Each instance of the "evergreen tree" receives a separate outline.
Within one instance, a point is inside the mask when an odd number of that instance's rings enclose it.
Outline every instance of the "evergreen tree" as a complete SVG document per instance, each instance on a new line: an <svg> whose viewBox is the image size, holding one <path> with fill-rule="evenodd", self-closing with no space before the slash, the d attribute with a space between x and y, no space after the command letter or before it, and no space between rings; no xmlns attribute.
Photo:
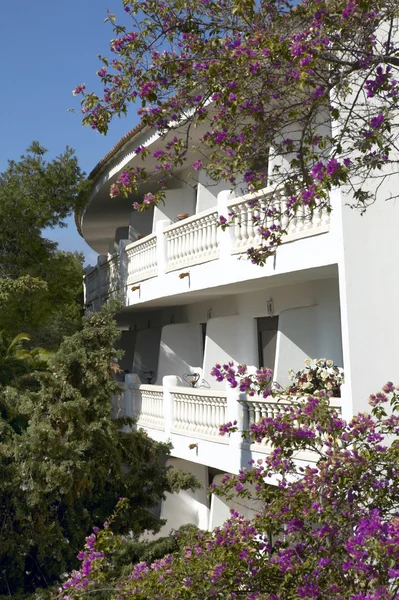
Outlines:
<svg viewBox="0 0 399 600"><path fill-rule="evenodd" d="M166 491L196 486L192 475L181 474L176 485L176 476L171 477L164 461L170 450L169 445L155 443L142 431L131 430L129 419L113 420L111 413L110 396L121 391L112 374L119 354L115 349L119 335L113 317L112 306L99 313L90 314L82 330L65 339L50 361L48 371L36 374L39 390L22 390L11 387L0 387L1 404L10 412L26 418L26 428L16 431L4 414L0 420L0 581L0 593L31 592L37 587L45 587L74 566L78 550L90 528L102 524L121 496L128 498L130 508L116 523L117 531L129 531L136 536L146 529L157 530L162 522L148 510L158 505Z"/></svg>

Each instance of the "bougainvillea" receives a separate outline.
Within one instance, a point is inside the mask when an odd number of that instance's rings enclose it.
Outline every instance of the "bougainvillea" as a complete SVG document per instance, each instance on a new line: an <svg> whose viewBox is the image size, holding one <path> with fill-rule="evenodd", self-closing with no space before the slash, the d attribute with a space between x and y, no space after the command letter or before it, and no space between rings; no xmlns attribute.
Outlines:
<svg viewBox="0 0 399 600"><path fill-rule="evenodd" d="M205 169L210 177L242 193L268 188L270 194L260 200L256 193L252 202L256 226L262 239L262 247L251 249L249 256L254 262L263 263L281 241L290 221L299 215L331 210L330 193L333 188L346 186L349 202L363 210L380 195L386 200L383 181L397 173L399 86L398 6L396 0L304 0L298 3L286 0L164 0L122 0L124 11L119 21L112 13L107 18L114 27L114 38L110 44L110 57L102 57L98 73L103 89L100 95L88 91L82 83L73 92L82 98L83 122L104 134L113 116L126 113L131 102L136 102L143 124L158 131L165 143L154 150L145 144L135 149L146 164L125 170L111 190L111 194L138 192L143 183L156 179L159 190L148 204L139 202L139 209L153 206L160 200L167 181L183 168L191 167L193 180L200 169ZM236 216L231 215L220 222L225 226ZM369 185L374 176L377 185Z"/></svg>
<svg viewBox="0 0 399 600"><path fill-rule="evenodd" d="M109 575L109 566L112 562L112 549L117 541L108 527L99 534L99 542L91 536L81 557L82 567L60 587L58 599L69 600L89 596L98 598L123 599L132 596L139 599L170 600L177 598L192 600L217 598L255 600L295 600L299 598L325 600L395 600L399 593L399 389L389 381L379 393L371 396L372 414L358 414L347 424L330 404L330 396L321 389L318 394L295 399L274 418L263 418L250 433L256 442L265 438L271 443L271 451L266 457L252 462L237 475L227 475L214 493L227 497L234 496L258 501L259 513L251 522L234 511L224 525L211 532L200 532L182 538L177 552L151 564L141 563L134 566L126 576L113 579ZM104 551L103 535L107 538L105 557L96 553ZM87 566L87 552L91 557L90 570ZM81 575L86 574L83 591Z"/></svg>

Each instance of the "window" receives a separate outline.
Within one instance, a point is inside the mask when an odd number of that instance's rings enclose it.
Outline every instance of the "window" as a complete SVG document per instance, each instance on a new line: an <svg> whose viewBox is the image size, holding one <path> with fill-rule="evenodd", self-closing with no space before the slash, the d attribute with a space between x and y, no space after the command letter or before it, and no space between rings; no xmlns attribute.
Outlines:
<svg viewBox="0 0 399 600"><path fill-rule="evenodd" d="M276 348L278 325L278 316L276 317L267 317L257 318L258 343L259 363L259 367L267 367L273 370L275 366Z"/></svg>

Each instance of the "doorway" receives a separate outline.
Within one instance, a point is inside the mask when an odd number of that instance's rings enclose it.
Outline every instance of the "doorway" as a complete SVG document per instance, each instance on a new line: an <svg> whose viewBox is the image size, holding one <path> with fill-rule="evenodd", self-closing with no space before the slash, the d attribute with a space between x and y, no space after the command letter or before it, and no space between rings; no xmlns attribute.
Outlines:
<svg viewBox="0 0 399 600"><path fill-rule="evenodd" d="M276 354L276 347L278 327L278 316L273 317L267 317L257 318L258 345L259 367L268 367L274 371Z"/></svg>

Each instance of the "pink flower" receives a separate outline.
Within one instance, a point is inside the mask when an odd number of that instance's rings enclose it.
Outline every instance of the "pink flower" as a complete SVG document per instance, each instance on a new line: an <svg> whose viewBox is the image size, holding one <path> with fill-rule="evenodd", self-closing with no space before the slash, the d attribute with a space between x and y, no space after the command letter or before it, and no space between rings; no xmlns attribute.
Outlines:
<svg viewBox="0 0 399 600"><path fill-rule="evenodd" d="M194 162L193 166L193 170L195 171L199 171L202 167L202 162L203 161L199 160L195 162Z"/></svg>

